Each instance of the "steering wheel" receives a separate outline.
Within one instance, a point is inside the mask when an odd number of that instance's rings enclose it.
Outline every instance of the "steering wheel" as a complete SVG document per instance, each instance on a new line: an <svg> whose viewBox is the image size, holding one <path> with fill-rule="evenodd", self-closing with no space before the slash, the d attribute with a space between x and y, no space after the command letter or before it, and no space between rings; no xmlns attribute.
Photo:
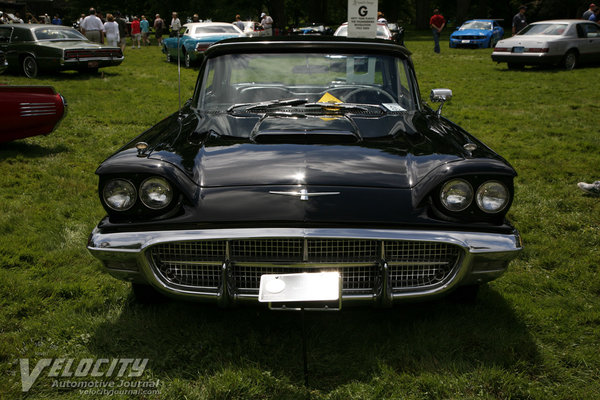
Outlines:
<svg viewBox="0 0 600 400"><path fill-rule="evenodd" d="M344 95L340 98L343 102L352 103L374 104L389 103L397 103L397 100L393 98L391 94L386 91L385 90L369 86L362 86L355 89Z"/></svg>

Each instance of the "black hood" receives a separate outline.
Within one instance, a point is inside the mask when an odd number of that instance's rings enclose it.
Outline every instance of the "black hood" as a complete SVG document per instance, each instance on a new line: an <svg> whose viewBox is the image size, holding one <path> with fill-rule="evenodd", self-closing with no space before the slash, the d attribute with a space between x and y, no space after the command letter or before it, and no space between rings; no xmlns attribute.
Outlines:
<svg viewBox="0 0 600 400"><path fill-rule="evenodd" d="M415 128L414 124L426 124L425 120L406 119L397 115L388 115L375 118L368 116L292 116L242 117L225 114L218 114L182 122L178 139L167 146L161 143L160 134L153 138L149 132L148 139L155 141L151 146L150 159L166 161L179 166L200 186L207 187L288 185L307 184L313 185L406 188L412 187L431 171L444 164L464 159L466 153L454 140L434 140Z"/></svg>

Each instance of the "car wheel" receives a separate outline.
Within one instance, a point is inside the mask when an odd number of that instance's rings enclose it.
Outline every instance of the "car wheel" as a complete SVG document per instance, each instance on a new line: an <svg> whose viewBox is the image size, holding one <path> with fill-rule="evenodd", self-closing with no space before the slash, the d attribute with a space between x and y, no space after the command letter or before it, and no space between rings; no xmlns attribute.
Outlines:
<svg viewBox="0 0 600 400"><path fill-rule="evenodd" d="M155 304L163 302L165 298L161 293L157 292L154 288L149 285L142 284L132 283L132 291L135 301L142 304Z"/></svg>
<svg viewBox="0 0 600 400"><path fill-rule="evenodd" d="M184 52L184 63L186 68L190 68L191 66L191 59L190 54L186 52L185 54Z"/></svg>
<svg viewBox="0 0 600 400"><path fill-rule="evenodd" d="M577 63L577 53L574 51L570 51L564 56L562 64L565 70L572 70L576 67Z"/></svg>
<svg viewBox="0 0 600 400"><path fill-rule="evenodd" d="M169 64L170 63L172 62L172 58L168 51L168 50L165 46L166 60Z"/></svg>
<svg viewBox="0 0 600 400"><path fill-rule="evenodd" d="M22 59L22 69L24 74L29 78L33 78L37 77L38 73L38 67L36 59L32 56L28 55Z"/></svg>

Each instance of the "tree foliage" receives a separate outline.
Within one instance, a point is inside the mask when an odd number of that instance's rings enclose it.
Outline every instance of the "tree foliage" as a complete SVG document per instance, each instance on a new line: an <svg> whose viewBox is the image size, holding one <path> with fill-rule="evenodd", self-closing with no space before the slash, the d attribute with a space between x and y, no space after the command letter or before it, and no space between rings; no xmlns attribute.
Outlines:
<svg viewBox="0 0 600 400"><path fill-rule="evenodd" d="M93 6L103 13L119 11L125 15L145 15L152 19L156 13L169 19L172 11L177 11L183 20L197 13L201 19L210 19L214 21L233 21L237 13L245 20L259 20L261 12L266 12L273 17L276 27L281 28L291 27L313 22L317 22L335 26L347 20L347 0L307 0L300 2L293 0L230 0L226 2L218 0L172 0L168 3L158 0L129 0L125 2L117 0L102 0ZM406 27L426 29L433 9L438 7L443 15L454 24L459 24L470 18L493 18L504 19L507 26L522 3L528 6L527 15L529 21L559 18L578 18L587 7L588 3L576 0L536 0L532 1L508 0L379 0L378 9L384 13L388 21L399 21ZM81 13L87 13L91 2L82 0L54 0L51 10L41 10L42 5L36 4L36 11L52 13L59 12L67 22L77 19Z"/></svg>

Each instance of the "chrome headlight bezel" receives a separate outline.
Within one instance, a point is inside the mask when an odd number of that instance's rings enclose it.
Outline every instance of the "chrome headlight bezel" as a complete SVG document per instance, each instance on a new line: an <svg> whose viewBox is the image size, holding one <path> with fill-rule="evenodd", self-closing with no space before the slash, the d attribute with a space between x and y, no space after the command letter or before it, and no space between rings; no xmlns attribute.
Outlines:
<svg viewBox="0 0 600 400"><path fill-rule="evenodd" d="M127 179L119 178L109 180L103 187L102 192L102 198L105 205L110 209L114 211L120 212L124 212L129 210L133 208L137 201L137 191L136 187L132 182ZM110 200L110 196L114 196L107 192L117 190L116 185L121 185L121 190L129 192L129 201L127 201L125 206L120 207L116 205L114 200Z"/></svg>
<svg viewBox="0 0 600 400"><path fill-rule="evenodd" d="M510 192L504 183L494 180L483 182L478 188L475 196L477 205L481 211L487 214L497 214L505 210L510 202ZM485 203L489 204L492 197L497 200L491 200L491 202L497 202L500 197L502 202L492 209ZM487 195L488 200L485 199Z"/></svg>
<svg viewBox="0 0 600 400"><path fill-rule="evenodd" d="M460 212L465 210L473 203L474 191L472 185L464 179L456 178L457 179L452 179L443 184L439 193L439 200L446 210L453 212ZM464 199L460 201L457 201L460 197ZM449 199L454 198L454 201Z"/></svg>

